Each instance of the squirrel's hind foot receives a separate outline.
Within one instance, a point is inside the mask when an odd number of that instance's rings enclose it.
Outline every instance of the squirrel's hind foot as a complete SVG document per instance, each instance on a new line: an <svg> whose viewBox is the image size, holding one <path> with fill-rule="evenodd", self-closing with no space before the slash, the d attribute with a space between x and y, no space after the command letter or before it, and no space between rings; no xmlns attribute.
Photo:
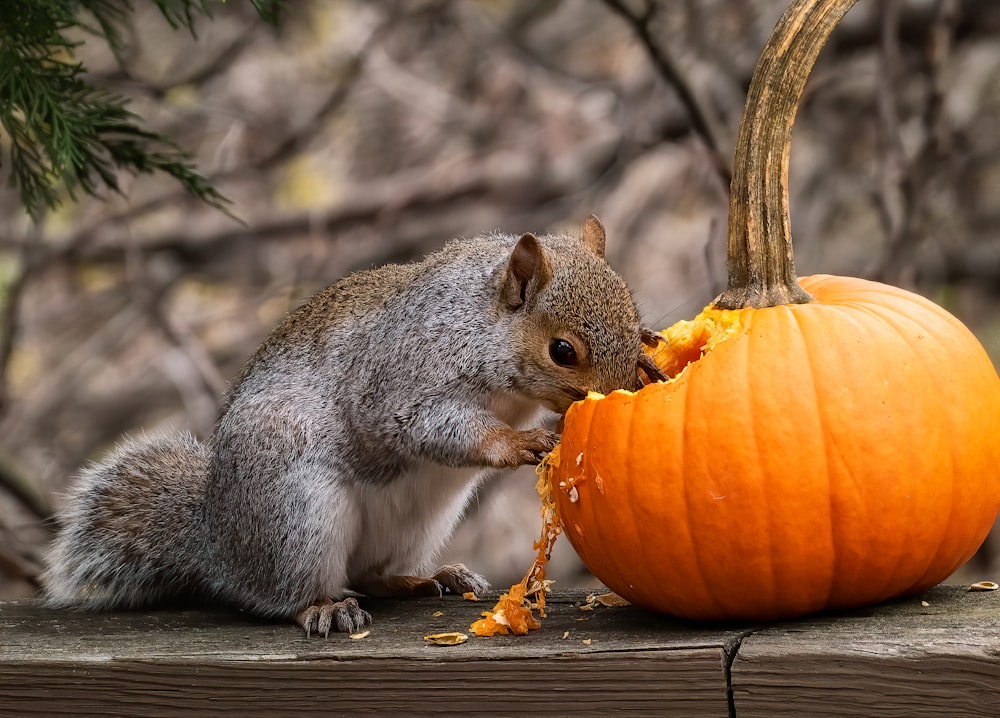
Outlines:
<svg viewBox="0 0 1000 718"><path fill-rule="evenodd" d="M462 563L450 565L446 565L437 570L432 577L425 577L404 575L390 576L370 576L352 583L351 588L363 594L377 598L407 599L412 598L429 597L433 598L440 597L446 592L459 595L469 592L480 594L489 589L489 584L482 576L470 570Z"/></svg>
<svg viewBox="0 0 1000 718"><path fill-rule="evenodd" d="M372 620L371 615L366 611L362 609L355 598L349 597L338 602L328 598L318 601L299 612L295 617L295 622L304 629L307 639L314 633L327 638L332 628L340 632L352 634L371 628Z"/></svg>
<svg viewBox="0 0 1000 718"><path fill-rule="evenodd" d="M480 595L489 590L489 584L483 577L467 568L463 563L442 566L432 577L452 594L461 595L469 592Z"/></svg>

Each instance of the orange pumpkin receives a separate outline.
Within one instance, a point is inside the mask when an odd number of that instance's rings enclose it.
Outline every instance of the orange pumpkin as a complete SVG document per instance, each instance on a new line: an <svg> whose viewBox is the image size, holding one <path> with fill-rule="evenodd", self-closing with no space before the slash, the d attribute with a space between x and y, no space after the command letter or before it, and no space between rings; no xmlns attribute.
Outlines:
<svg viewBox="0 0 1000 718"><path fill-rule="evenodd" d="M721 310L710 308L693 321L671 327L656 359L668 371L711 347L668 382L581 401L568 412L559 457L551 478L564 531L588 568L610 588L637 605L695 619L755 618L772 619L876 602L925 589L941 581L972 556L987 535L1000 506L1000 379L978 341L959 321L929 301L893 287L853 278L814 276L801 281L816 301L761 309Z"/></svg>
<svg viewBox="0 0 1000 718"><path fill-rule="evenodd" d="M737 144L729 222L729 289L694 320L670 327L654 358L671 379L639 390L589 398L572 406L566 416L561 446L549 462L556 507L566 535L591 571L612 589L637 605L695 619L774 619L871 603L925 589L944 579L978 550L1000 509L1000 379L980 343L957 319L927 300L897 288L853 278L816 276L797 282L793 265L787 198L788 145L797 102L811 66L830 31L855 0L796 0L779 22L754 73Z"/></svg>

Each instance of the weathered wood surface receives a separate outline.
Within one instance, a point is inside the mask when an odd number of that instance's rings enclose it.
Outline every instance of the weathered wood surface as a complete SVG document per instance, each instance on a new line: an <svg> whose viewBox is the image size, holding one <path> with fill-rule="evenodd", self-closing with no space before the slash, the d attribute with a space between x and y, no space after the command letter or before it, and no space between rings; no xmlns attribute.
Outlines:
<svg viewBox="0 0 1000 718"><path fill-rule="evenodd" d="M971 593L963 587L940 587L920 597L832 618L808 619L755 631L741 642L732 667L732 687L739 716L773 716L793 704L798 715L930 716L1000 716L1000 592Z"/></svg>
<svg viewBox="0 0 1000 718"><path fill-rule="evenodd" d="M370 636L356 641L341 635L306 640L293 625L263 623L234 613L190 610L85 615L50 611L30 601L0 603L0 715L111 715L244 714L436 714L661 715L1000 715L1000 592L968 593L964 587L939 587L920 596L861 611L771 625L702 625L678 621L628 607L580 611L585 593L566 591L553 597L543 628L525 637L474 638L454 648L426 645L424 634L463 630L490 604L453 598L405 602L365 601L376 622Z"/></svg>

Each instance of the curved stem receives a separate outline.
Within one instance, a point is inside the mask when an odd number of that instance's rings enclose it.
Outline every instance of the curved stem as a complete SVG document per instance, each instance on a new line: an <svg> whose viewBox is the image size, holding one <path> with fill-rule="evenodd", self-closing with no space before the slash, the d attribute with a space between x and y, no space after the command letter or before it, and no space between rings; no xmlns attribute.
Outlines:
<svg viewBox="0 0 1000 718"><path fill-rule="evenodd" d="M714 303L722 309L753 308L808 302L812 299L798 284L794 268L787 187L791 131L799 101L808 76L822 47L835 26L857 0L794 0L778 22L763 51L752 78L737 140L730 200L728 239L728 288Z"/></svg>

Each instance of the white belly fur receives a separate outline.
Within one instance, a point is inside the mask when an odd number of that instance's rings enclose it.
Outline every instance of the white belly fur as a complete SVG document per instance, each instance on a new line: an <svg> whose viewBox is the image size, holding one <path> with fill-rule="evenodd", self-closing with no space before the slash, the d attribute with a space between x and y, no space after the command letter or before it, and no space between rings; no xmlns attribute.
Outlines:
<svg viewBox="0 0 1000 718"><path fill-rule="evenodd" d="M384 486L360 485L354 488L356 504L362 519L357 541L347 567L349 582L368 575L425 575L461 518L470 499L489 470L478 468L454 468L428 463Z"/></svg>

